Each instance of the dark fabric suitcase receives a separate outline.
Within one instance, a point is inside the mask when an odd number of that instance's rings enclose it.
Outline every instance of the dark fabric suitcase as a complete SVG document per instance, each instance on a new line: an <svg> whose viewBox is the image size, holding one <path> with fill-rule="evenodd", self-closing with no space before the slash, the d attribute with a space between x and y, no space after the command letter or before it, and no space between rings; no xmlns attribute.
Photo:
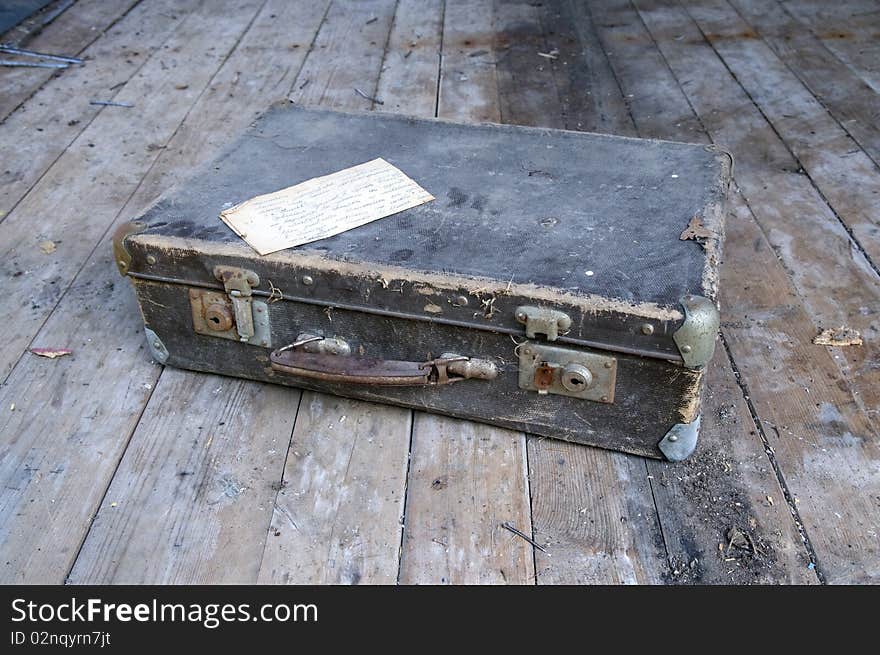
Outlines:
<svg viewBox="0 0 880 655"><path fill-rule="evenodd" d="M719 322L716 297L725 200L730 172L730 158L713 147L516 126L460 124L370 113L354 114L302 109L286 104L274 106L214 162L165 195L140 218L119 228L113 240L116 264L133 283L144 318L149 349L157 361L174 366L272 382L461 417L533 433L647 456L681 460L693 452L698 434L703 370L713 353ZM261 257L217 218L222 209L244 200L379 157L386 159L434 195L436 200L326 239Z"/></svg>

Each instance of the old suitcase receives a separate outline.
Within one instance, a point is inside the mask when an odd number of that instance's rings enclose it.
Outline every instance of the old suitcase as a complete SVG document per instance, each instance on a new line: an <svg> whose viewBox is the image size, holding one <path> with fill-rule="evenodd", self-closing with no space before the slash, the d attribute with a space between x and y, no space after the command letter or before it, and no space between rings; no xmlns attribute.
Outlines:
<svg viewBox="0 0 880 655"><path fill-rule="evenodd" d="M719 322L716 297L729 157L713 147L515 126L457 124L372 113L350 114L297 108L286 104L273 107L222 155L187 182L170 191L140 218L119 228L114 239L115 262L136 288L152 358L169 365L272 382L461 417L542 435L654 457L682 460L693 451L698 437L703 370L713 353ZM434 201L326 239L261 257L217 218L220 211L235 203L379 157L395 165L436 197Z"/></svg>

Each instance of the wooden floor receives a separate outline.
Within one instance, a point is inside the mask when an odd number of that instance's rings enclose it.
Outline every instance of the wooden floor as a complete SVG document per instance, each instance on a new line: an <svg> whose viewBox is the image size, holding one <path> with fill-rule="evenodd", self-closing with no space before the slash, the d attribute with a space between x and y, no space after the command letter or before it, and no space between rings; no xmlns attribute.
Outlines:
<svg viewBox="0 0 880 655"><path fill-rule="evenodd" d="M653 0L471 2L463 0L80 0L22 43L34 50L80 54L87 62L56 74L46 69L0 68L0 312L5 330L0 352L0 581L21 583L839 583L880 582L880 4L863 0L705 0L681 3ZM133 294L110 260L109 233L204 161L273 101L286 97L304 105L512 123L721 144L737 158L722 277L723 337L709 370L702 441L690 462L672 465L421 413L161 367L149 359ZM862 332L863 346L827 347L811 343L819 330L844 325ZM73 355L52 360L30 354L35 347L71 348ZM501 527L503 521L534 537L543 551ZM131 103L131 108L89 104L95 100Z"/></svg>

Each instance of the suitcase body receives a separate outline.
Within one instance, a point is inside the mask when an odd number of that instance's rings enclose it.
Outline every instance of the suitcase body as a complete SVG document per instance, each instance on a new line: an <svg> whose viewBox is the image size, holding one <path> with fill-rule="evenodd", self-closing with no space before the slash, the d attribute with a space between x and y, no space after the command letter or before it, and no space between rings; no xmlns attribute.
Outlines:
<svg viewBox="0 0 880 655"><path fill-rule="evenodd" d="M140 218L119 228L114 238L114 255L121 272L132 280L144 319L148 346L155 360L177 367L254 379L434 412L630 453L679 460L689 455L697 441L704 368L713 354L718 326L717 285L725 199L730 171L729 157L711 147L516 126L467 125L378 114L354 114L300 109L286 104L273 107L215 161L166 194ZM384 157L434 195L437 200L317 242L260 257L218 218L219 211L244 200L376 158Z"/></svg>

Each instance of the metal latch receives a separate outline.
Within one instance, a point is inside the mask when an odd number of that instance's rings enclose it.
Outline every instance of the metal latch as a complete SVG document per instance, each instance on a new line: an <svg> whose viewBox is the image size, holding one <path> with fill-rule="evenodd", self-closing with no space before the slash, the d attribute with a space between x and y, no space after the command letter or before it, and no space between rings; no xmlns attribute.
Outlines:
<svg viewBox="0 0 880 655"><path fill-rule="evenodd" d="M555 341L560 332L566 332L571 326L571 318L563 312L551 309L532 306L521 306L516 309L515 317L517 321L525 325L526 337L531 338L536 338L538 334L544 334L548 341Z"/></svg>
<svg viewBox="0 0 880 655"><path fill-rule="evenodd" d="M252 288L258 286L260 281L258 275L252 271L226 266L215 266L213 271L216 279L223 282L226 292L230 296L234 312L235 326L241 341L247 341L254 336L254 328L252 298Z"/></svg>
<svg viewBox="0 0 880 655"><path fill-rule="evenodd" d="M579 351L529 342L519 345L519 388L536 391L540 394L555 394L610 404L614 402L617 362L614 357L590 352Z"/></svg>
<svg viewBox="0 0 880 655"><path fill-rule="evenodd" d="M216 278L224 284L225 293L199 288L189 289L194 330L200 334L239 341L264 347L271 347L269 320L269 311L267 303L252 299L252 289L260 284L258 275L252 271L228 266L216 266L213 271Z"/></svg>

